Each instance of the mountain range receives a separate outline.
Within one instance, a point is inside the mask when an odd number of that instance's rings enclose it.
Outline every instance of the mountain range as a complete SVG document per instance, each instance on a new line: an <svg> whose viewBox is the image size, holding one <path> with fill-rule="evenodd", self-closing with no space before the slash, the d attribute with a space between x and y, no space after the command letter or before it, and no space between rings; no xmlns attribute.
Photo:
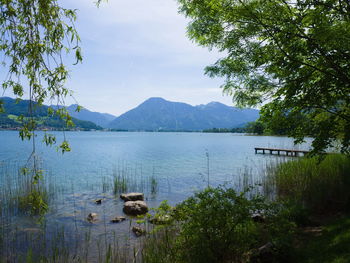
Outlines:
<svg viewBox="0 0 350 263"><path fill-rule="evenodd" d="M0 101L2 102L5 112L0 114L0 128L16 128L21 127L22 123L18 119L19 116L23 116L24 123L33 117L36 122L37 128L43 128L62 129L66 128L65 122L57 116L48 116L48 110L49 106L44 105L39 107L34 107L34 112L32 117L29 111L30 100L23 100L17 101L14 99L7 97L0 97ZM75 128L82 130L99 130L103 128L99 126L94 123L94 122L77 119L72 116L72 120L75 125L74 129Z"/></svg>
<svg viewBox="0 0 350 263"><path fill-rule="evenodd" d="M74 118L75 122L81 122L86 125L84 121L96 124L95 128L100 127L119 130L140 131L197 131L214 128L231 128L242 127L247 123L256 120L259 116L259 111L255 109L241 109L233 107L217 102L211 102L205 105L201 105L193 106L185 103L168 101L162 98L154 97L145 101L133 109L126 112L118 117L105 113L94 112L84 108L78 112L76 111L77 105L74 104L66 107L71 116ZM28 101L22 101L15 105L15 99L7 98L0 98L0 100L5 101L5 108L8 114L12 114L17 115L27 113L27 109L23 106L28 105ZM46 114L48 106L44 106L36 112L42 117ZM57 108L57 106L49 106L53 108Z"/></svg>
<svg viewBox="0 0 350 263"><path fill-rule="evenodd" d="M156 131L163 130L182 131L186 130L191 131L196 131L213 128L227 128L242 127L248 122L255 121L259 116L259 111L254 109L241 109L228 106L218 102L213 102L203 105L193 106L185 103L168 101L162 98L153 97L147 100L135 108L119 116L109 123L108 128L116 129L135 130L149 130Z"/></svg>
<svg viewBox="0 0 350 263"><path fill-rule="evenodd" d="M78 105L77 104L73 104L69 106L68 105L67 110L72 117L76 118L81 120L94 122L96 124L102 127L107 128L110 122L114 120L116 116L106 113L93 112L83 108L78 112L76 110Z"/></svg>

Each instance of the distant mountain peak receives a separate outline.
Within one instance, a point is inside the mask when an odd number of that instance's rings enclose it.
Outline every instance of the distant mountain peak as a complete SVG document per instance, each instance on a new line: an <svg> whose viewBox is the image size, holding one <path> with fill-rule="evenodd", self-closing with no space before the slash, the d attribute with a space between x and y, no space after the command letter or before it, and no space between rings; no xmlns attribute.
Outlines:
<svg viewBox="0 0 350 263"><path fill-rule="evenodd" d="M217 102L211 102L205 105L192 106L192 105L180 102L172 102L159 97L151 97L135 108L119 116L109 124L109 128L131 130L150 130L155 131L162 127L162 130L200 130L212 128L232 128L239 127L250 121L255 121L259 116L259 111L252 109L239 109Z"/></svg>
<svg viewBox="0 0 350 263"><path fill-rule="evenodd" d="M146 102L163 102L168 101L163 98L159 97L152 97L150 98L145 101L144 100L144 104Z"/></svg>
<svg viewBox="0 0 350 263"><path fill-rule="evenodd" d="M110 114L95 112L91 111L84 107L82 107L78 113L76 110L78 106L78 104L73 104L67 107L67 109L71 116L82 120L89 121L93 122L102 127L107 127L109 123L110 122L116 118L117 117Z"/></svg>
<svg viewBox="0 0 350 263"><path fill-rule="evenodd" d="M220 106L231 107L229 106L219 102L213 101L211 102L210 102L207 104L205 105L211 107L216 107Z"/></svg>

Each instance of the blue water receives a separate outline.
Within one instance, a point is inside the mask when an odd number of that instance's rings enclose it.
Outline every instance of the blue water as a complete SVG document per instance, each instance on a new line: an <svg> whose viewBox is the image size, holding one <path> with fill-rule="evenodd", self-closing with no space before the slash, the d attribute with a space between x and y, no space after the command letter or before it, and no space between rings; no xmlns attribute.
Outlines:
<svg viewBox="0 0 350 263"><path fill-rule="evenodd" d="M47 147L41 142L43 133L38 133L36 147L37 154L43 161L46 170L50 171L59 185L66 185L68 180L70 186L74 186L76 192L88 190L87 185L101 184L103 176L112 176L112 171L123 163L133 168L142 166L144 175L155 174L159 181L166 181L168 187L162 186L160 190L171 187L171 193L178 194L181 199L191 194L193 190L202 188L203 180L207 180L207 170L208 160L206 152L209 156L209 170L210 180L215 184L233 180L242 169L251 169L258 170L272 157L267 155L255 155L254 147L298 148L303 150L308 145L295 147L292 139L283 137L261 136L246 136L231 134L185 133L123 133L101 132L66 132L65 136L70 144L73 151L63 154L54 147ZM15 161L24 164L32 150L32 142L22 142L18 136L18 132L8 131L1 131L0 136L0 164ZM58 142L62 141L64 133L56 132Z"/></svg>
<svg viewBox="0 0 350 263"><path fill-rule="evenodd" d="M247 136L236 134L180 133L159 133L89 132L55 132L58 142L62 141L65 135L71 146L71 152L63 154L54 147L47 147L42 142L43 132L38 132L36 139L36 154L41 159L46 181L54 187L56 194L50 204L50 209L46 216L46 225L48 229L61 225L70 232L80 232L86 228L93 232L96 236L111 231L125 234L129 233L129 223L110 224L109 220L115 216L122 215L122 202L113 193L112 181L115 175L121 172L125 172L137 182L143 181L142 187L136 185L133 190L144 191L149 205L154 208L163 200L168 200L172 204L178 203L195 192L207 186L209 169L209 185L227 184L240 189L243 185L243 175L248 175L249 183L259 182L264 173L265 165L285 157L255 154L254 147L266 147L308 149L308 144L294 147L292 139L283 137L263 136ZM33 149L32 142L20 141L17 131L0 131L0 187L7 187L8 182L9 164L18 167L25 164ZM24 216L12 221L22 230L32 228L36 224ZM99 221L94 224L87 223L86 218L91 211L99 214ZM149 177L157 178L157 192L150 193ZM102 206L97 206L93 201L97 198L104 198Z"/></svg>

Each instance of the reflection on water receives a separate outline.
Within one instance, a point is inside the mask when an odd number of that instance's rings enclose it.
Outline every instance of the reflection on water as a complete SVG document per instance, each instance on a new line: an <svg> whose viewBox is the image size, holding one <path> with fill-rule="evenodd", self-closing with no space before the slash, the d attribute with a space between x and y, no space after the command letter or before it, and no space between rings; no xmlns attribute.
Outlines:
<svg viewBox="0 0 350 263"><path fill-rule="evenodd" d="M11 196L16 194L15 190L23 179L17 171L26 161L31 151L31 143L19 141L18 132L0 131L0 182L1 190L0 201L1 209L0 244L3 257L11 257L19 251L26 251L29 246L36 250L50 254L54 251L62 253L74 253L81 248L85 249L85 256L91 261L97 261L102 251L108 248L108 244L124 244L120 247L134 246L137 241L130 232L130 226L135 223L135 219L129 218L124 222L116 224L110 223L111 218L122 215L123 202L118 198L121 191L139 191L144 192L149 207L156 207L163 200L168 200L171 205L183 200L194 192L207 186L208 176L211 185L227 184L239 190L245 186L259 182L264 173L264 166L273 161L280 161L282 157L254 154L254 147L294 148L292 139L280 137L246 136L229 134L177 133L119 133L97 132L68 132L66 135L72 147L72 152L62 154L51 148L39 143L37 152L42 160L42 165L45 172L45 186L49 192L50 208L41 223L15 209ZM94 223L89 223L86 219L91 212L98 213L98 220ZM102 199L101 206L95 203L95 199ZM43 133L39 133L37 141L41 141ZM57 132L58 142L62 138L62 134ZM29 243L33 238L42 242ZM298 148L307 149L307 144Z"/></svg>

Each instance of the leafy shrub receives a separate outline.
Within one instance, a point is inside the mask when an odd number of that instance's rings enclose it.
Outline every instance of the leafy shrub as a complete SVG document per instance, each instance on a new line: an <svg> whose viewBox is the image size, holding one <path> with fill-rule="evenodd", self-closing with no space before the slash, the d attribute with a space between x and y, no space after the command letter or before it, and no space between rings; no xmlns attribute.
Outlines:
<svg viewBox="0 0 350 263"><path fill-rule="evenodd" d="M237 194L234 189L218 188L209 188L189 198L177 206L172 214L175 224L166 228L168 232L162 229L163 236L158 235L156 240L146 241L146 250L143 254L153 259L145 262L164 262L163 258L167 258L168 262L212 262L245 262L249 260L256 249L269 242L274 246L270 262L283 256L291 245L294 228L294 224L289 221L289 211L280 205L266 202L263 197L257 196L250 199L246 198L246 192ZM158 255L164 254L161 258L154 255L156 244L165 248L167 252L156 251ZM253 219L254 213L259 214L260 220ZM164 236L168 238L164 247ZM169 235L172 237L169 242ZM177 228L177 233L173 233ZM152 246L147 245L151 242Z"/></svg>

